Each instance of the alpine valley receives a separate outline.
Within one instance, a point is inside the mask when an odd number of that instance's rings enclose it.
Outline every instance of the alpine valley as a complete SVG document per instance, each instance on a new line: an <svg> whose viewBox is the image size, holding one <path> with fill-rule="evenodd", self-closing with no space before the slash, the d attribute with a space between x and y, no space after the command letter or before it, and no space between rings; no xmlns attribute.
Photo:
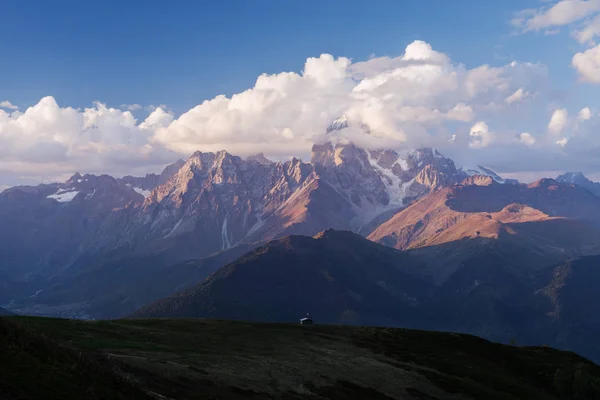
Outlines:
<svg viewBox="0 0 600 400"><path fill-rule="evenodd" d="M598 314L598 256L600 249L600 185L575 172L526 184L503 178L487 167L460 168L434 148L420 148L400 154L390 149L366 150L347 142L314 144L310 163L297 159L274 163L261 154L243 159L223 151L215 153L197 152L166 167L160 175L115 177L76 174L63 183L11 187L0 194L0 313L94 319L117 318L132 315L139 317L200 317L281 322L294 321L308 312L320 323L364 324L464 332L499 341L552 346L575 351L599 362L600 350L596 339L600 333Z"/></svg>

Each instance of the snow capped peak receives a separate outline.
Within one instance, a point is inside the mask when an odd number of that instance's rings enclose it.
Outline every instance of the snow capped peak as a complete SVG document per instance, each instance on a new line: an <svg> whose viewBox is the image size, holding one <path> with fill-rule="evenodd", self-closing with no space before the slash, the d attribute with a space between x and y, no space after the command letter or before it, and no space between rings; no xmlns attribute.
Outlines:
<svg viewBox="0 0 600 400"><path fill-rule="evenodd" d="M558 176L556 179L558 182L576 184L587 183L591 181L582 173L580 172L568 172Z"/></svg>
<svg viewBox="0 0 600 400"><path fill-rule="evenodd" d="M348 127L348 117L344 114L338 118L334 121L331 124L327 129L327 133L334 131L338 131Z"/></svg>
<svg viewBox="0 0 600 400"><path fill-rule="evenodd" d="M76 182L81 180L82 179L82 175L78 172L77 172L67 180L67 183L72 182Z"/></svg>
<svg viewBox="0 0 600 400"><path fill-rule="evenodd" d="M472 167L463 167L461 170L469 176L479 175L486 176L491 178L498 183L504 184L507 181L501 177L494 171L486 167L479 165Z"/></svg>

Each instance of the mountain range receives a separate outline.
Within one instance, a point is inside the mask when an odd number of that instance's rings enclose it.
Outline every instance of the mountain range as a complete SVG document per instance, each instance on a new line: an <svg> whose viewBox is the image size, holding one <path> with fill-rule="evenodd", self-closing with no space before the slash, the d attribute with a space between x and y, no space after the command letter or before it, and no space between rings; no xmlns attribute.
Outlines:
<svg viewBox="0 0 600 400"><path fill-rule="evenodd" d="M6 289L0 296L0 301L28 313L46 313L50 304L41 302L43 293L47 296L61 283L96 279L93 275L110 276L150 259L159 269L194 259L201 259L241 246L255 246L266 241L291 234L312 235L330 228L367 234L390 215L430 192L459 181L468 175L434 149L415 150L402 157L393 150L368 151L349 144L326 144L314 145L310 164L294 159L284 162L273 162L260 155L243 159L224 152L212 153L197 152L187 159L169 166L159 175L148 175L144 178L99 176L76 174L64 183L7 189L0 194L0 257L7 261L0 270L0 282ZM89 309L89 297L65 304L66 299L57 298L51 305L66 308L67 316L74 308Z"/></svg>
<svg viewBox="0 0 600 400"><path fill-rule="evenodd" d="M513 341L525 345L543 344L578 352L598 362L600 357L598 306L600 299L597 288L600 271L597 267L600 256L589 256L544 267L528 264L522 260L509 261L495 255L496 249L485 249L462 263L461 268L440 284L437 279L438 271L426 267L426 260L417 253L400 251L377 244L351 232L328 230L313 237L291 236L269 242L222 268L198 285L147 305L133 314L134 319L163 317L229 319L275 322L293 322L308 312L317 323L404 327L469 333L506 343Z"/></svg>
<svg viewBox="0 0 600 400"><path fill-rule="evenodd" d="M569 300L569 312L557 313L551 310L564 310L564 283L576 275L571 266L591 262L600 251L600 197L595 184L576 172L527 184L504 178L485 166L457 168L453 161L432 148L417 149L401 154L392 150L366 150L346 142L314 144L309 164L297 159L274 163L261 154L243 159L225 152L195 153L166 167L161 174L119 177L75 174L64 183L12 187L0 193L0 272L0 304L9 311L25 314L95 319L128 316L183 316L290 321L310 311L326 322L402 326L460 331L504 341L513 336L532 344L543 341L566 349L580 348L583 339L597 332L591 317L575 312L592 294ZM554 284L553 276L566 270L564 281ZM595 350L584 346L582 351L596 356ZM581 279L592 273L582 267Z"/></svg>

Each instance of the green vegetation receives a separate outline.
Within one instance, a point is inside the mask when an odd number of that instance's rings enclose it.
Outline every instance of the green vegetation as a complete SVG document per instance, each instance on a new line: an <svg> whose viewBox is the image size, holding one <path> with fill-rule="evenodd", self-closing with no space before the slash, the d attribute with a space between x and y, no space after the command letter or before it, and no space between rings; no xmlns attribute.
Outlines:
<svg viewBox="0 0 600 400"><path fill-rule="evenodd" d="M17 333L8 333L9 341L28 343L32 337L47 347L17 346L19 353L1 354L0 395L8 389L34 390L31 385L44 368L55 366L57 379L72 374L73 394L79 386L96 384L108 390L119 384L120 393L133 389L131 383L158 398L181 399L268 399L272 398L361 399L600 399L600 367L574 354L543 347L527 348L496 344L469 335L398 329L316 325L307 326L190 319L148 319L92 322L24 317L9 317L10 321L19 323L23 328L15 328L13 324L2 323ZM61 346L30 332L41 332L66 346ZM60 398L56 390L53 396L37 397L34 392L21 398ZM119 397L113 396L96 398L141 398L144 393ZM40 386L39 391L54 390L51 386ZM77 357L90 361L82 364ZM28 371L38 367L38 374Z"/></svg>

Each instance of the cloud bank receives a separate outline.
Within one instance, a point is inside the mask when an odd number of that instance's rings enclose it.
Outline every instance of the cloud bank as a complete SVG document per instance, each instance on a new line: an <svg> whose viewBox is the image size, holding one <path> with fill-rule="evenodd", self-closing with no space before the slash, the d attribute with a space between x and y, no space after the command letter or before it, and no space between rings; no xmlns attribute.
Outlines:
<svg viewBox="0 0 600 400"><path fill-rule="evenodd" d="M497 66L483 65L469 69L422 41L415 41L407 46L402 54L396 57L376 57L360 62L327 54L307 59L301 73L286 72L258 77L253 87L229 97L222 95L206 100L179 116L175 116L165 107L145 107L135 104L112 108L98 101L85 110L61 106L50 95L21 112L6 101L0 112L0 177L10 176L46 180L65 176L75 171L113 174L144 173L197 150L208 151L226 150L242 156L262 152L271 157L282 159L293 155L307 157L313 143L329 140L349 140L368 148L392 147L400 151L419 146L435 146L456 159L457 163L487 163L501 171L514 172L530 170L566 169L576 165L582 169L596 167L584 157L573 163L557 168L555 155L579 151L600 143L588 133L598 123L591 110L572 110L573 118L566 109L555 110L548 122L538 121L537 126L523 127L520 119L524 112L547 107L543 101L548 79L545 65L520 62ZM349 127L326 135L329 125L343 114L347 118ZM142 112L143 108L151 112L142 120L137 120L131 111Z"/></svg>

